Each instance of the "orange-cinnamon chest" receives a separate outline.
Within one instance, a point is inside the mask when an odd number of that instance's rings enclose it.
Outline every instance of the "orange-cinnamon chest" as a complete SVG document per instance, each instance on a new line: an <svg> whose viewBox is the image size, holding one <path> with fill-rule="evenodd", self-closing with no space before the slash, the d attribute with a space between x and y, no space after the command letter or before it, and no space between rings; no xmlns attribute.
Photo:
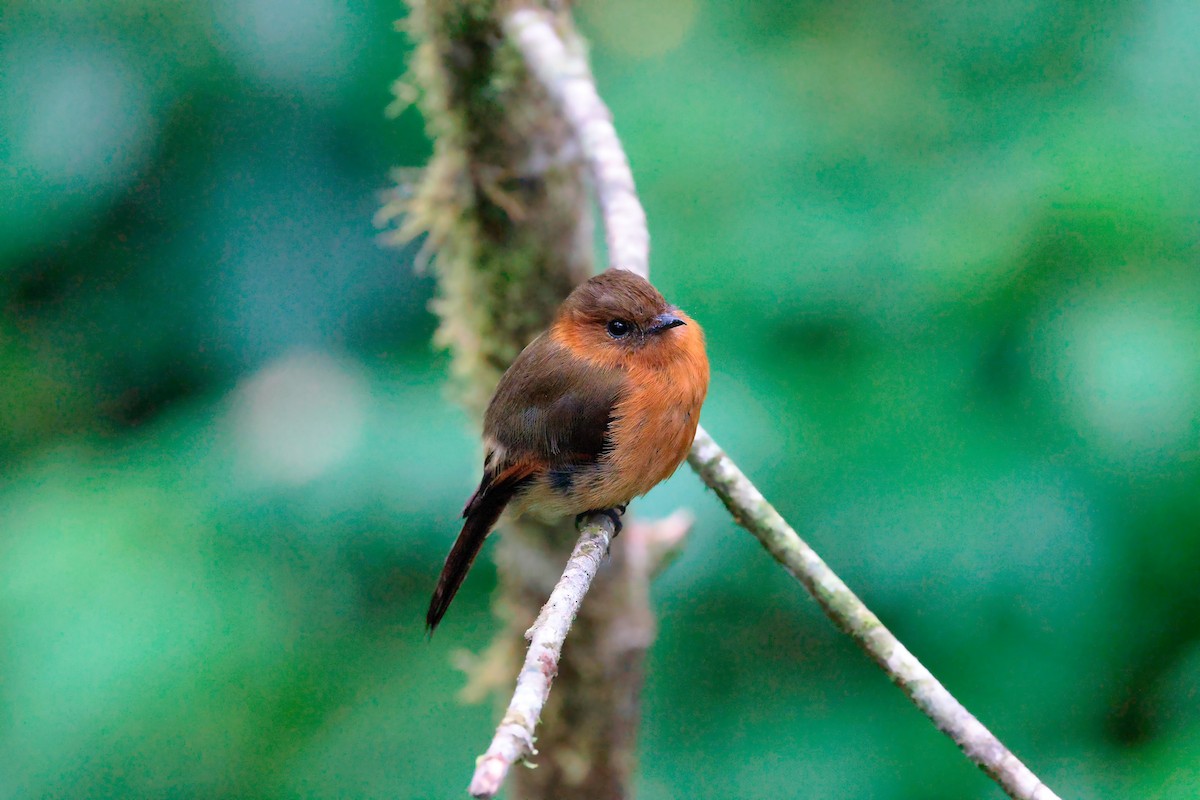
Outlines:
<svg viewBox="0 0 1200 800"><path fill-rule="evenodd" d="M612 447L602 460L608 477L604 489L613 498L630 498L642 495L673 474L685 458L694 439L708 383L708 364L701 351L701 359L687 354L660 367L647 368L640 365L630 366L630 392L616 407L610 431Z"/></svg>
<svg viewBox="0 0 1200 800"><path fill-rule="evenodd" d="M546 518L622 506L672 475L685 458L693 442L710 377L702 329L689 318L686 326L669 332L677 337L664 349L633 352L618 365L627 375L626 389L614 408L608 432L609 445L596 463L579 471L567 493L555 488L548 479L539 479L517 502L515 512L531 511ZM580 358L589 358L593 353L575 343L568 333L559 339ZM606 358L601 365L608 367L618 366Z"/></svg>

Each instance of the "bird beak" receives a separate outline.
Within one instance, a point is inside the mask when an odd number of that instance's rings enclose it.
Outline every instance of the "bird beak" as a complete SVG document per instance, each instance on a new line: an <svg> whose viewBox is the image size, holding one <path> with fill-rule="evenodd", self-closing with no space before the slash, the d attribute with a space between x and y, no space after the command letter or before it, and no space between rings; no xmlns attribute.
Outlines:
<svg viewBox="0 0 1200 800"><path fill-rule="evenodd" d="M650 327L648 332L652 334L658 334L675 327L681 326L686 324L683 320L671 313L666 313L655 316L653 320L653 325Z"/></svg>

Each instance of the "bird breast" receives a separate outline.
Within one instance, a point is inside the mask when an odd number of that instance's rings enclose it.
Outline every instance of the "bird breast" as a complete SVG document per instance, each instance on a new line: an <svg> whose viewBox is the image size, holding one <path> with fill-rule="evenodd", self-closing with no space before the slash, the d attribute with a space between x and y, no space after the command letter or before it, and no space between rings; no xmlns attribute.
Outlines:
<svg viewBox="0 0 1200 800"><path fill-rule="evenodd" d="M660 350L651 358L644 351L623 360L624 384L611 415L603 455L595 462L541 477L516 499L512 511L518 514L528 513L546 519L620 506L645 493L674 473L686 456L693 442L709 381L709 369L701 329L689 320L689 324L663 334L674 337L669 350ZM586 350L579 348L576 355L586 358Z"/></svg>
<svg viewBox="0 0 1200 800"><path fill-rule="evenodd" d="M613 486L614 493L628 497L640 496L672 475L685 458L694 439L708 382L707 361L683 357L664 367L652 371L635 368L630 373L630 393L616 407L611 432L613 447L609 455L614 473L620 477L620 486Z"/></svg>
<svg viewBox="0 0 1200 800"><path fill-rule="evenodd" d="M673 474L685 458L694 439L708 383L708 365L701 342L699 349L683 348L676 359L650 366L636 363L629 364L626 390L615 408L608 433L609 446L591 474L576 481L574 502L580 506L575 512L613 507L626 504L633 498L642 495Z"/></svg>

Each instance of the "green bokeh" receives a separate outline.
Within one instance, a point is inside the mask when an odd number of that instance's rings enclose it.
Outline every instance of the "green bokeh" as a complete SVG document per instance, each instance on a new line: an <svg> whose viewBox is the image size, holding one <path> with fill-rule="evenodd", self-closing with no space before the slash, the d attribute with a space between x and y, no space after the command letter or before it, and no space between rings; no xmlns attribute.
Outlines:
<svg viewBox="0 0 1200 800"><path fill-rule="evenodd" d="M1196 798L1200 784L1200 253L1200 7L1190 0L888 3L591 0L579 9L600 83L629 151L650 218L656 283L706 326L715 374L704 423L823 555L954 692L1065 798ZM371 221L391 166L421 164L430 150L416 112L383 116L407 53L393 2L205 0L4 1L0 3L0 721L0 797L446 798L459 796L495 719L491 707L460 705L453 653L487 643L494 570L480 565L435 641L424 640L421 610L478 468L472 424L444 395L445 358L430 349L429 279L413 273L412 253L383 249ZM638 504L650 516L688 505L700 519L687 551L654 586L661 631L648 668L639 796L652 800L682 797L995 798L1000 795L915 711L684 471Z"/></svg>

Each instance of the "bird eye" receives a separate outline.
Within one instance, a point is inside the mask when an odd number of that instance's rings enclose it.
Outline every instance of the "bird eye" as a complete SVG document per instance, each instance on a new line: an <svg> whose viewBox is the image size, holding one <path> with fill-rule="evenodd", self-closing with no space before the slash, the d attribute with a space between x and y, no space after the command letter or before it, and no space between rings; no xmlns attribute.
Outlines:
<svg viewBox="0 0 1200 800"><path fill-rule="evenodd" d="M622 320L612 320L606 324L606 329L610 336L614 338L621 338L625 336L630 332L631 328L630 324Z"/></svg>

